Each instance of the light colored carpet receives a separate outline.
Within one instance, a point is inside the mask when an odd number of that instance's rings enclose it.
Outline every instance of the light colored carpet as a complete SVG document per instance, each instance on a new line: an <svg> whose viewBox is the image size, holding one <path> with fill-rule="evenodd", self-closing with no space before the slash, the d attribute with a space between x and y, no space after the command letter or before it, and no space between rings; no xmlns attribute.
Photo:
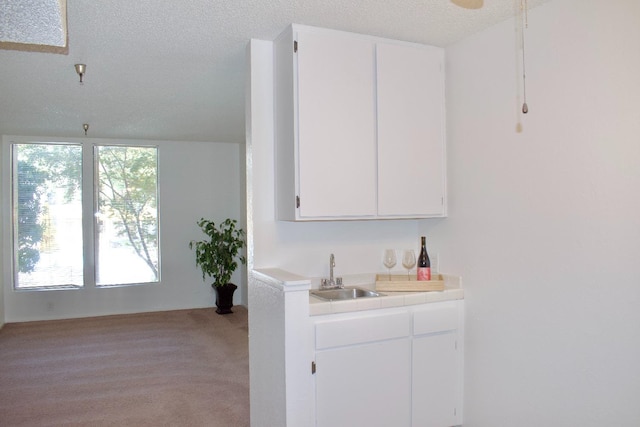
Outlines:
<svg viewBox="0 0 640 427"><path fill-rule="evenodd" d="M235 305L233 314L217 315L213 309L200 309L55 321L8 324L0 332L0 425L9 427L24 426L249 426L249 386L247 309Z"/></svg>

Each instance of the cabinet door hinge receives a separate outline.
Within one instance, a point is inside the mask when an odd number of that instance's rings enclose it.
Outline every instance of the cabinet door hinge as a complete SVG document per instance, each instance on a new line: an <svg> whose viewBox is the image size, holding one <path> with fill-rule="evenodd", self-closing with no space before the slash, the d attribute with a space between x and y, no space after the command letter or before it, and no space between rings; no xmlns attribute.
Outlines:
<svg viewBox="0 0 640 427"><path fill-rule="evenodd" d="M300 208L300 197L298 196L296 196L296 208Z"/></svg>
<svg viewBox="0 0 640 427"><path fill-rule="evenodd" d="M315 361L312 361L311 364L311 373L314 374L316 373L316 365Z"/></svg>
<svg viewBox="0 0 640 427"><path fill-rule="evenodd" d="M297 53L298 51L298 41L294 41L293 44L293 49L294 53Z"/></svg>

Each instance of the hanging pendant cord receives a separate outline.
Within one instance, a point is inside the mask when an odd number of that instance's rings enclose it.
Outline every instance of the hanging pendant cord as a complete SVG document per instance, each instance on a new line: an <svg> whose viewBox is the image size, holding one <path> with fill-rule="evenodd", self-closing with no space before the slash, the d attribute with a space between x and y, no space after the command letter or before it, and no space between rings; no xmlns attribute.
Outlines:
<svg viewBox="0 0 640 427"><path fill-rule="evenodd" d="M523 19L524 23L522 29L522 56L523 78L523 100L522 113L527 115L528 111L528 107L526 99L526 72L525 49L525 29L528 28L528 9L527 0L522 0L521 4L521 8L523 11Z"/></svg>

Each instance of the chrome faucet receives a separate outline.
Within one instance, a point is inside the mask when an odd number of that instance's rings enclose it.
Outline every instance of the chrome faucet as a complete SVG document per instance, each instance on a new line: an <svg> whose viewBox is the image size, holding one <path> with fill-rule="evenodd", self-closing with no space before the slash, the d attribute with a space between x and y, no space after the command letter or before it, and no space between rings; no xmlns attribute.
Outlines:
<svg viewBox="0 0 640 427"><path fill-rule="evenodd" d="M335 261L335 257L333 253L331 254L330 255L330 259L329 263L330 271L329 283L332 285L335 285L334 275Z"/></svg>
<svg viewBox="0 0 640 427"><path fill-rule="evenodd" d="M342 277L334 278L335 257L333 253L330 256L329 264L330 270L330 274L329 279L325 278L321 280L321 288L325 289L336 288L343 288Z"/></svg>

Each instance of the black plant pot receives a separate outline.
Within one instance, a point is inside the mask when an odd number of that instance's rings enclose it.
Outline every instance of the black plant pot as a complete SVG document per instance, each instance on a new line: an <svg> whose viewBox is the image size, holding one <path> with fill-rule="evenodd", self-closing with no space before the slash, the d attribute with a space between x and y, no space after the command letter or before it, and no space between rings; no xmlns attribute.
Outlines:
<svg viewBox="0 0 640 427"><path fill-rule="evenodd" d="M234 313L231 309L233 306L233 295L238 286L231 283L228 283L224 285L219 287L213 286L216 292L216 304L217 308L216 313L221 314L225 314Z"/></svg>

